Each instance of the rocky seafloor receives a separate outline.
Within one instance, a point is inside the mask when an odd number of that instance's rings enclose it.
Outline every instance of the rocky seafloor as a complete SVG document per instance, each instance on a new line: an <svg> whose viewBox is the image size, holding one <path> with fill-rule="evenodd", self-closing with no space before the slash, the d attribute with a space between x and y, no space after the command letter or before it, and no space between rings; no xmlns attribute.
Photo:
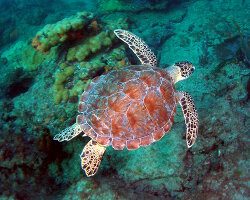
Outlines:
<svg viewBox="0 0 250 200"><path fill-rule="evenodd" d="M27 1L15 0L0 2L0 115L0 199L159 199L250 199L249 151L250 114L250 62L249 35L250 5L248 1L230 0L151 1L147 0L127 1L123 0L75 1L52 0L48 1ZM130 31L143 38L157 55L159 67L164 68L178 61L189 60L195 65L196 69L193 75L188 79L177 83L176 90L189 92L195 101L199 116L199 135L193 148L187 149L185 138L185 125L181 109L178 106L174 126L160 141L134 151L116 151L109 147L105 154L98 173L91 178L87 178L81 167L79 155L89 139L78 136L69 142L60 143L52 139L54 135L75 122L79 97L93 78L111 70L115 70L130 64L140 63L127 47L116 39L112 31L116 28L122 28Z"/></svg>

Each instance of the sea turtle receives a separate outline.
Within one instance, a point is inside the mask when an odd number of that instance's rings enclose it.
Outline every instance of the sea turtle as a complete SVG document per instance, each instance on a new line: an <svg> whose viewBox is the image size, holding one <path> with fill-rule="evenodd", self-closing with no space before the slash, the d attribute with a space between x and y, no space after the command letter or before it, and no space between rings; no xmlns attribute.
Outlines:
<svg viewBox="0 0 250 200"><path fill-rule="evenodd" d="M156 57L148 47L145 42L129 31L118 29L113 32L117 37L128 44L129 48L134 52L140 61L142 65L133 65L109 72L93 79L90 85L83 93L80 98L78 109L79 114L76 119L76 123L62 131L60 134L55 135L54 140L63 141L68 141L83 132L83 136L89 136L91 139L84 148L80 156L81 160L81 165L87 176L93 176L97 171L99 167L104 153L107 147L111 146L116 150L122 150L126 147L129 150L137 149L141 146L147 146L156 141L160 140L170 129L174 120L177 105L177 101L180 104L184 115L186 126L186 138L188 149L194 144L198 133L198 115L192 98L187 92L176 92L175 83L181 80L188 78L193 72L195 68L190 62L186 61L176 63L166 69L157 68L157 62Z"/></svg>

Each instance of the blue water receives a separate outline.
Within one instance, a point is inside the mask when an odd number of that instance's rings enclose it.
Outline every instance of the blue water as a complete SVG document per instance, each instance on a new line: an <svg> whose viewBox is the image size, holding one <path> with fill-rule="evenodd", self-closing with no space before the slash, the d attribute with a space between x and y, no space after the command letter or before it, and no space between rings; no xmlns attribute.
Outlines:
<svg viewBox="0 0 250 200"><path fill-rule="evenodd" d="M16 0L7 1L1 0L0 5L0 176L0 199L231 199L240 200L249 198L249 181L250 83L249 79L250 37L250 2L246 0L192 0L188 1L160 0L100 0L96 1L76 0L36 0L32 1ZM180 81L174 85L177 91L186 91L193 97L199 118L199 132L195 144L189 149L186 144L186 127L181 108L178 103L174 123L170 131L160 140L146 147L141 147L136 150L114 150L111 146L107 148L97 173L91 177L87 177L81 167L81 160L79 156L90 138L90 132L86 133L89 137L78 136L67 142L60 142L53 140L54 136L75 123L78 112L78 103L82 95L92 80L113 70L126 69L126 65L137 65L141 63L131 50L112 33L116 28L127 30L144 40L157 58L157 67L165 69L177 62L190 61L195 67L195 72L186 80ZM116 88L113 81L109 81L110 86ZM102 119L106 123L107 119Z"/></svg>

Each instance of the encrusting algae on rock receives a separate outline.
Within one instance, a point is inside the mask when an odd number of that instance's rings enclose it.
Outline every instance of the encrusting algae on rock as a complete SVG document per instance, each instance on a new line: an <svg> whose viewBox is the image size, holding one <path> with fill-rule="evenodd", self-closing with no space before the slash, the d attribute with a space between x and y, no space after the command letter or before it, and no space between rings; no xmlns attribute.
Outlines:
<svg viewBox="0 0 250 200"><path fill-rule="evenodd" d="M91 19L93 18L93 14L89 12L80 12L75 15L68 18L66 18L60 21L55 24L50 24L46 25L43 29L38 32L32 42L32 46L36 49L44 53L49 53L50 49L53 47L63 43L70 40L78 40L82 38L84 33L82 30L89 24Z"/></svg>
<svg viewBox="0 0 250 200"><path fill-rule="evenodd" d="M100 32L99 34L89 38L83 43L85 44L76 45L78 46L69 49L67 56L67 60L70 61L74 61L76 60L80 62L81 61L82 61L91 54L93 54L100 50L101 50L102 47L108 47L112 45L112 40L114 40L114 36L111 32L111 34L108 32Z"/></svg>
<svg viewBox="0 0 250 200"><path fill-rule="evenodd" d="M20 41L15 44L9 49L2 53L1 58L2 59L9 63L11 63L11 65L14 69L18 69L22 68L23 70L29 72L38 70L38 66L42 65L43 62L46 61L48 62L55 57L56 52L54 49L50 51L50 55L46 55L39 51L37 51L27 42Z"/></svg>
<svg viewBox="0 0 250 200"><path fill-rule="evenodd" d="M67 101L69 96L68 93L68 89L64 87L66 86L64 85L66 81L67 80L71 77L73 76L74 72L74 66L68 66L64 63L63 62L60 66L60 68L63 70L55 74L55 79L54 88L56 92L54 94L54 100L56 104L58 104L63 100L65 102Z"/></svg>
<svg viewBox="0 0 250 200"><path fill-rule="evenodd" d="M64 44L65 61L61 61L58 69L54 76L55 77L55 81L53 89L54 103L59 104L62 102L70 102L75 103L78 101L78 97L84 90L87 86L90 80L98 74L114 69L118 69L128 63L128 60L126 56L124 46L120 45L114 48L113 45L118 41L113 32L114 29L119 28L127 28L127 24L126 20L120 19L114 22L112 21L104 21L97 19L92 13L86 12L81 12L76 15L66 18L54 24L46 25L43 29L38 32L32 42L32 46L37 50L48 55L52 47L57 47Z"/></svg>

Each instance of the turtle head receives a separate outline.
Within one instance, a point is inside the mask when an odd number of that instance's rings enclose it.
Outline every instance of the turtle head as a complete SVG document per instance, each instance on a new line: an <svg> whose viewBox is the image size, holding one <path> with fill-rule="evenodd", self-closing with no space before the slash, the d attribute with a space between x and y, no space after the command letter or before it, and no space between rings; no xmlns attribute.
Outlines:
<svg viewBox="0 0 250 200"><path fill-rule="evenodd" d="M181 61L183 62L178 62L168 68L168 71L170 74L175 83L181 80L183 80L187 78L194 72L195 68L191 62L187 61Z"/></svg>

